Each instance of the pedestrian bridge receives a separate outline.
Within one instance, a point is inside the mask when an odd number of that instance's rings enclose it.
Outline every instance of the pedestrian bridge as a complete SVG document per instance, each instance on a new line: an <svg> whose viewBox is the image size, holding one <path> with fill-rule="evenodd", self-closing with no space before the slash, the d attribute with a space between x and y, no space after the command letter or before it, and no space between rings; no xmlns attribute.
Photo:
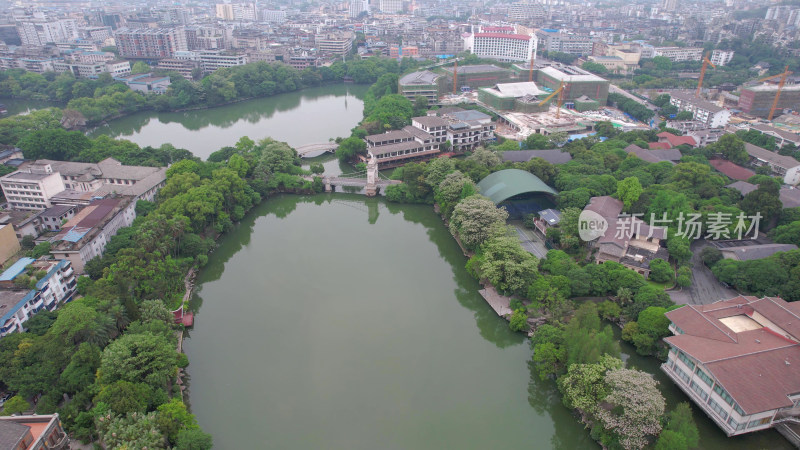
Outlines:
<svg viewBox="0 0 800 450"><path fill-rule="evenodd" d="M335 177L323 176L322 179L326 192L334 192L336 187L361 187L365 188L364 193L368 196L376 196L379 188L384 188L390 185L403 183L401 181L390 179L379 173L377 159L370 153L370 158L367 164L367 169L363 171L349 174L343 174Z"/></svg>
<svg viewBox="0 0 800 450"><path fill-rule="evenodd" d="M332 141L328 142L309 144L298 147L295 149L301 158L309 158L319 156L327 152L331 153L335 153L336 149L338 148L338 144Z"/></svg>

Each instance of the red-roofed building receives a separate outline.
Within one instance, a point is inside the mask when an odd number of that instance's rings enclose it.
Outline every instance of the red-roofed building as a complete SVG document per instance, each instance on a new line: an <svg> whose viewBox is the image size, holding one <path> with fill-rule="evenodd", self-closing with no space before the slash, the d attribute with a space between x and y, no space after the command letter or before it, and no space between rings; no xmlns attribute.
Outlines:
<svg viewBox="0 0 800 450"><path fill-rule="evenodd" d="M660 367L728 436L761 430L789 422L800 423L800 303L789 303L777 297L761 298L741 296L707 305L688 305L666 313L673 335L664 339L670 349L667 362Z"/></svg>
<svg viewBox="0 0 800 450"><path fill-rule="evenodd" d="M668 143L673 148L678 146L684 144L688 145L692 147L696 147L697 145L696 141L692 137L688 136L677 136L671 133L667 132L662 132L657 134L658 142L664 142Z"/></svg>
<svg viewBox="0 0 800 450"><path fill-rule="evenodd" d="M713 159L708 161L716 170L735 180L745 181L756 174L755 172L746 168L735 164L729 161L721 159Z"/></svg>
<svg viewBox="0 0 800 450"><path fill-rule="evenodd" d="M666 150L672 148L669 142L654 142L648 143L649 150L655 150L657 149L662 150Z"/></svg>

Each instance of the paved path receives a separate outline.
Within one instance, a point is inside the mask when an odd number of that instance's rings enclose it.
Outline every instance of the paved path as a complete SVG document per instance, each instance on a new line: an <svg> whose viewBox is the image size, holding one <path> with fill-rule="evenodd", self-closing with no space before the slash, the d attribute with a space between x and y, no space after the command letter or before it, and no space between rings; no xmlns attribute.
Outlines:
<svg viewBox="0 0 800 450"><path fill-rule="evenodd" d="M692 273L692 285L680 291L668 291L672 300L679 304L709 304L719 300L728 299L738 296L739 294L736 290L723 286L712 273L703 263L700 256L703 247L709 245L703 240L699 240L692 243L691 249L694 253L691 262L693 264Z"/></svg>
<svg viewBox="0 0 800 450"><path fill-rule="evenodd" d="M510 298L500 295L492 285L488 284L484 289L479 290L479 292L500 317L510 316L513 312L510 308Z"/></svg>
<svg viewBox="0 0 800 450"><path fill-rule="evenodd" d="M522 225L512 222L512 224L516 230L523 248L527 251L533 254L538 258L545 258L548 250L544 244L534 231L526 228Z"/></svg>

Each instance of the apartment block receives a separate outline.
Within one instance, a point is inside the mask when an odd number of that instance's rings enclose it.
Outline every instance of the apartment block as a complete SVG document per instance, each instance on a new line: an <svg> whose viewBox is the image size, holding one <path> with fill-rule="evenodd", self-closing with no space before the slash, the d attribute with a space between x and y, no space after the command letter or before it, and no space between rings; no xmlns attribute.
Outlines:
<svg viewBox="0 0 800 450"><path fill-rule="evenodd" d="M670 93L670 103L675 106L681 111L688 111L694 114L694 120L702 123L711 128L721 128L727 125L730 119L731 115L730 111L713 103L697 97L690 93L674 91Z"/></svg>
<svg viewBox="0 0 800 450"><path fill-rule="evenodd" d="M176 51L188 50L185 31L183 27L173 28L121 28L115 32L115 39L120 56L124 58L139 59L152 59L173 58Z"/></svg>

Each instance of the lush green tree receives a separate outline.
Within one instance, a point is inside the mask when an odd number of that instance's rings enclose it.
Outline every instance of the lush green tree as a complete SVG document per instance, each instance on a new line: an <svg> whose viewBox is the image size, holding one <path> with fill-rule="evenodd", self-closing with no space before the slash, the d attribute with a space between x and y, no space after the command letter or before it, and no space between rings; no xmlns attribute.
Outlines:
<svg viewBox="0 0 800 450"><path fill-rule="evenodd" d="M757 189L747 194L742 200L739 205L742 210L749 217L754 217L759 213L761 218L760 223L761 229L768 225L770 221L778 217L783 207L779 197L779 190L774 183L761 183Z"/></svg>
<svg viewBox="0 0 800 450"><path fill-rule="evenodd" d="M425 181L430 187L435 188L443 181L448 174L454 171L455 167L455 162L448 157L444 157L438 158L432 160L425 165L424 170Z"/></svg>
<svg viewBox="0 0 800 450"><path fill-rule="evenodd" d="M704 247L700 254L700 256L706 266L711 267L723 258L721 251L715 247L709 245L709 246Z"/></svg>
<svg viewBox="0 0 800 450"><path fill-rule="evenodd" d="M361 139L354 137L350 137L340 142L336 152L337 158L341 161L348 161L358 154L366 154L366 142Z"/></svg>
<svg viewBox="0 0 800 450"><path fill-rule="evenodd" d="M364 120L366 122L377 122L383 127L389 129L399 129L410 124L411 118L414 114L414 110L411 101L398 94L385 95L379 99ZM367 112L365 106L365 113Z"/></svg>
<svg viewBox="0 0 800 450"><path fill-rule="evenodd" d="M690 111L681 111L676 114L676 120L691 120L694 118L694 114Z"/></svg>
<svg viewBox="0 0 800 450"><path fill-rule="evenodd" d="M445 217L449 218L452 211L455 206L459 201L476 193L478 189L474 182L468 177L459 171L453 171L445 176L439 184L435 192L435 200Z"/></svg>
<svg viewBox="0 0 800 450"><path fill-rule="evenodd" d="M665 449L688 449L697 447L699 443L699 432L693 418L691 405L687 402L681 402L676 405L675 409L669 412L667 424L659 439L656 444L656 448Z"/></svg>
<svg viewBox="0 0 800 450"><path fill-rule="evenodd" d="M682 266L678 268L676 282L678 286L683 287L687 287L691 286L692 280L692 272L690 267L686 266Z"/></svg>
<svg viewBox="0 0 800 450"><path fill-rule="evenodd" d="M86 342L79 344L76 352L71 357L69 363L60 375L59 380L59 385L66 393L73 394L87 388L94 382L96 371L100 364L101 354L100 348L96 345Z"/></svg>
<svg viewBox="0 0 800 450"><path fill-rule="evenodd" d="M529 328L527 322L528 316L527 311L523 308L519 308L514 311L510 319L509 325L512 331L524 331Z"/></svg>
<svg viewBox="0 0 800 450"><path fill-rule="evenodd" d="M147 73L151 71L151 69L149 65L141 61L136 61L131 68L131 72L132 74L136 74Z"/></svg>
<svg viewBox="0 0 800 450"><path fill-rule="evenodd" d="M628 177L621 181L617 185L617 190L616 194L619 199L622 200L626 211L629 211L633 203L635 203L643 192L643 189L637 177Z"/></svg>
<svg viewBox="0 0 800 450"><path fill-rule="evenodd" d="M599 403L610 393L604 379L609 370L619 370L623 367L623 363L620 359L605 355L597 363L587 364L575 364L568 366L567 373L556 381L562 396L562 401L566 407L577 410L592 417L597 412Z"/></svg>
<svg viewBox="0 0 800 450"><path fill-rule="evenodd" d="M585 61L581 66L581 68L588 71L593 73L602 75L608 72L607 68L601 64L590 61Z"/></svg>
<svg viewBox="0 0 800 450"><path fill-rule="evenodd" d="M151 390L148 385L141 383L132 383L121 380L103 386L93 401L97 404L101 402L109 406L111 412L118 415L123 415L135 412L145 412L148 406L148 400Z"/></svg>
<svg viewBox="0 0 800 450"><path fill-rule="evenodd" d="M473 152L467 159L471 161L474 161L483 166L489 168L499 165L501 162L500 156L496 153L486 148L482 147L477 147Z"/></svg>
<svg viewBox="0 0 800 450"><path fill-rule="evenodd" d="M665 283L671 281L673 277L673 270L670 264L666 261L660 258L656 258L650 262L650 273L649 278L654 281L661 283Z"/></svg>
<svg viewBox="0 0 800 450"><path fill-rule="evenodd" d="M5 402L3 406L3 410L1 414L5 416L22 413L29 410L31 408L29 402L19 395L15 395Z"/></svg>
<svg viewBox="0 0 800 450"><path fill-rule="evenodd" d="M473 195L459 202L454 208L450 223L451 232L457 233L462 243L469 248L477 248L488 238L493 227L504 224L509 214L503 208L497 208L491 200L481 195Z"/></svg>
<svg viewBox="0 0 800 450"><path fill-rule="evenodd" d="M177 442L180 432L186 430L199 429L195 418L193 414L189 413L184 403L180 399L174 398L170 402L160 405L157 410L156 423L164 436L173 444Z"/></svg>
<svg viewBox="0 0 800 450"><path fill-rule="evenodd" d="M728 160L737 164L744 164L750 159L745 149L744 141L734 134L729 133L722 136L718 141L711 145L712 151L716 153L720 153Z"/></svg>
<svg viewBox="0 0 800 450"><path fill-rule="evenodd" d="M123 417L114 416L109 414L98 418L96 424L102 436L102 441L106 448L167 449L166 439L156 425L156 413L152 412L147 414L133 413Z"/></svg>
<svg viewBox="0 0 800 450"><path fill-rule="evenodd" d="M134 383L143 382L153 386L164 386L176 373L176 367L177 358L174 346L162 336L157 336L149 333L137 334L126 334L113 342L103 351L98 377L102 382L109 383L119 380L129 381Z"/></svg>
<svg viewBox="0 0 800 450"><path fill-rule="evenodd" d="M211 450L213 446L212 436L199 429L186 429L179 432L175 448L178 450Z"/></svg>
<svg viewBox="0 0 800 450"><path fill-rule="evenodd" d="M481 245L482 255L482 260L480 264L480 274L499 290L503 292L524 295L529 285L538 274L538 261L533 255L522 248L517 237L509 235L492 236Z"/></svg>
<svg viewBox="0 0 800 450"><path fill-rule="evenodd" d="M62 128L54 128L34 131L30 132L17 143L18 147L23 150L23 155L28 159L49 159L67 161L74 159L84 150L88 148L91 144L90 140L81 132L77 131L67 131Z"/></svg>

